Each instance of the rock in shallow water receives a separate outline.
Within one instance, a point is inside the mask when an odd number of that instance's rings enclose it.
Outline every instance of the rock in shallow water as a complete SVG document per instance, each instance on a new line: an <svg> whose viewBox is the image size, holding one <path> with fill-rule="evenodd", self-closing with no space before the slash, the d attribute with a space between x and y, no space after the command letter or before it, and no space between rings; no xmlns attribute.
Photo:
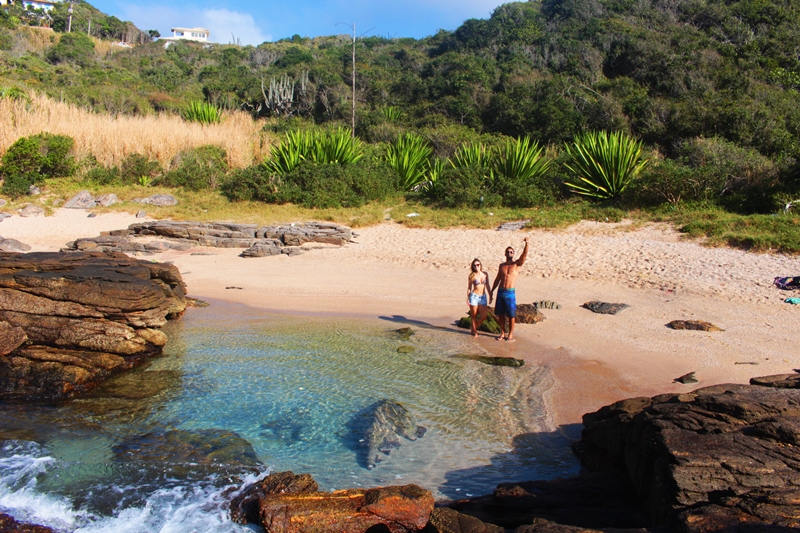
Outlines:
<svg viewBox="0 0 800 533"><path fill-rule="evenodd" d="M159 353L167 340L164 334L151 328L164 325L167 319L177 316L185 309L185 287L176 268L170 265L134 260L122 254L76 252L64 254L58 253L0 254L0 322L6 324L3 328L24 333L27 344L17 346L0 359L0 399L17 399L61 400L86 392L114 373L137 366L150 355Z"/></svg>

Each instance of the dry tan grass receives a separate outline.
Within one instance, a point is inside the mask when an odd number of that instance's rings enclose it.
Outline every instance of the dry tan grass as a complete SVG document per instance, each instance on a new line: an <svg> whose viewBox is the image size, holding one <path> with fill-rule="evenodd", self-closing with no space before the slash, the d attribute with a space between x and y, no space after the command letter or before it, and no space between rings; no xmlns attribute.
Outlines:
<svg viewBox="0 0 800 533"><path fill-rule="evenodd" d="M104 166L118 165L127 155L134 153L143 154L167 167L179 152L204 145L216 145L226 150L230 167L244 168L260 161L269 154L269 137L261 131L264 122L254 120L244 112L225 113L222 123L207 126L183 121L179 116L164 114L145 116L113 116L94 113L70 104L55 101L43 96L31 94L29 102L0 99L0 155L4 154L10 145L21 137L45 132L71 136L75 141L76 156L80 158L92 155Z"/></svg>

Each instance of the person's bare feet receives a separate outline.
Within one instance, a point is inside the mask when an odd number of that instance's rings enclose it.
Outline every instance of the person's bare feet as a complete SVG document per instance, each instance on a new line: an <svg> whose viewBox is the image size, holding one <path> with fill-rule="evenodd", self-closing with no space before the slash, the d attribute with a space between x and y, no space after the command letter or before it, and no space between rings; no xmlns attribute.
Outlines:
<svg viewBox="0 0 800 533"><path fill-rule="evenodd" d="M503 335L498 336L495 340L500 341L504 340L504 339Z"/></svg>
<svg viewBox="0 0 800 533"><path fill-rule="evenodd" d="M508 342L514 342L516 339L513 337L508 337L504 339Z"/></svg>
<svg viewBox="0 0 800 533"><path fill-rule="evenodd" d="M477 337L479 336L477 332L471 332L471 336L473 337Z"/></svg>

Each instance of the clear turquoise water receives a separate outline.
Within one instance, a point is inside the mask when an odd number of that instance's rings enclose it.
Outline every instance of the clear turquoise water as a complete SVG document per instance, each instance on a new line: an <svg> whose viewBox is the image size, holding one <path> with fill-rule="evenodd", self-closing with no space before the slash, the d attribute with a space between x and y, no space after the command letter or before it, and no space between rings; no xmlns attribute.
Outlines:
<svg viewBox="0 0 800 533"><path fill-rule="evenodd" d="M183 319L167 326L170 342L164 356L113 381L90 396L58 406L0 406L0 510L21 518L71 531L246 531L228 520L225 502L244 484L270 471L310 472L324 490L417 482L442 499L489 493L499 481L543 479L575 474L579 468L566 439L550 428L541 395L551 381L547 369L495 367L455 356L482 352L463 332L412 324L415 334L405 341L393 330L409 325L398 319L378 320L277 316L218 302L208 308L190 310ZM366 469L363 426L358 415L381 398L399 401L428 432L414 443L401 438L401 445L373 469ZM191 436L211 430L233 432L251 444L258 461L248 461L235 454L221 455L211 462L171 455L158 437L177 430ZM145 434L147 454L130 457L114 453ZM401 346L414 348L410 353L397 352ZM202 433L200 443L211 439Z"/></svg>

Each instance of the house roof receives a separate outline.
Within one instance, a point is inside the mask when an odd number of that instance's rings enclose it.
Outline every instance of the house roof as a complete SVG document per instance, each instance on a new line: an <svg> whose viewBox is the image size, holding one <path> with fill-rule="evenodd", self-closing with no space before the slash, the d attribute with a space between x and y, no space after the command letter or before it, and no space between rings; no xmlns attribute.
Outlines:
<svg viewBox="0 0 800 533"><path fill-rule="evenodd" d="M180 31L201 32L210 33L210 30L209 30L205 28L197 27L192 28L178 27L174 27L176 28L171 28L171 31L176 32L176 31Z"/></svg>

